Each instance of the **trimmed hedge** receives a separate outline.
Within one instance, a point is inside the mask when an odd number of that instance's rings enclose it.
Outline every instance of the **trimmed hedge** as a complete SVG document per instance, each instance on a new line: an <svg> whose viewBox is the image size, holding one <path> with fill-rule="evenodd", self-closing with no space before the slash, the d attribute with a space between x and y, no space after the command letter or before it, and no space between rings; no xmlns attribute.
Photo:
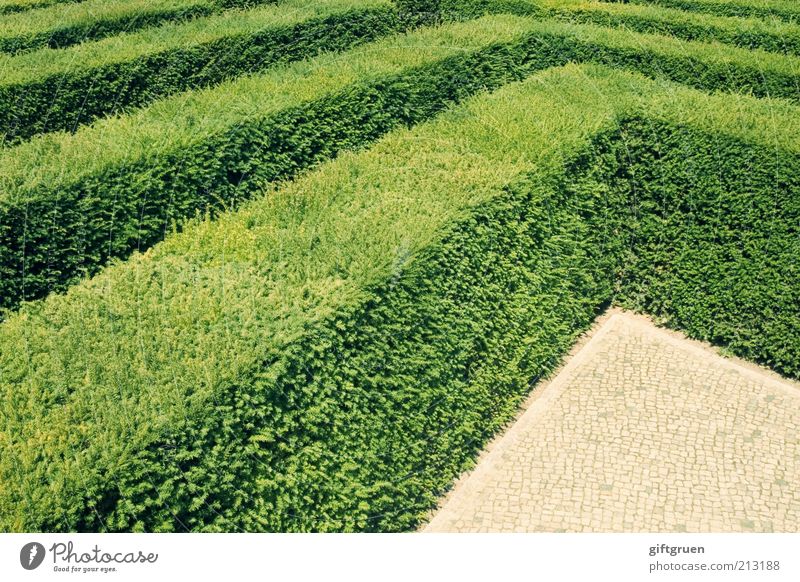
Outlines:
<svg viewBox="0 0 800 582"><path fill-rule="evenodd" d="M620 189L620 195L639 200L634 232L636 253L627 260L618 301L624 306L646 312L685 332L689 336L727 347L733 353L768 366L789 377L800 378L800 188L800 156L764 145L740 141L725 133L701 133L649 119L626 122L624 136L609 148L623 170L605 181L612 188Z"/></svg>
<svg viewBox="0 0 800 582"><path fill-rule="evenodd" d="M714 14L721 16L771 18L777 18L789 22L800 22L800 8L797 3L792 0L661 0L609 0L623 3L655 5L689 11Z"/></svg>
<svg viewBox="0 0 800 582"><path fill-rule="evenodd" d="M593 24L606 27L622 27L645 34L658 34L693 41L711 42L715 41L749 49L761 49L773 52L796 55L800 54L800 25L774 20L764 20L757 18L736 18L697 13L688 13L680 10L642 4L613 3L584 0L442 0L440 4L441 18L445 20L459 20L489 14L506 13L524 16L533 16L562 19L570 22Z"/></svg>
<svg viewBox="0 0 800 582"><path fill-rule="evenodd" d="M27 11L28 10L50 6L56 4L64 4L83 1L84 0L0 0L0 15Z"/></svg>
<svg viewBox="0 0 800 582"><path fill-rule="evenodd" d="M438 65L384 85L361 85L345 92L344 78L355 81L362 76L337 72L352 62L360 64L368 53L361 51L351 60L329 56L313 74L321 80L311 92L297 79L308 74L308 66L229 84L202 93L176 97L139 114L83 129L74 136L49 136L0 153L0 308L14 308L20 300L40 298L50 291L63 289L79 277L94 273L111 258L124 257L161 239L172 224L196 213L234 206L266 181L286 177L346 147L364 143L397 125L423 119L451 101L483 86L495 86L527 71L562 65L571 60L607 64L678 81L706 90L747 91L759 96L800 97L800 59L584 25L537 21L509 16L498 16L460 25L452 30L477 31L484 25L495 38L480 30L474 43L456 34L451 47L438 46L427 52L428 63L451 56L452 73L442 72ZM366 65L365 72L399 73L397 62L382 58ZM405 64L426 62L390 40ZM454 55L466 48L510 43L487 48L485 53ZM293 87L301 87L307 96L286 97ZM281 112L273 98L273 91L283 91ZM165 119L172 131L163 136ZM231 108L241 98L246 106ZM354 119L364 120L362 124L346 125ZM464 70L464 62L476 70Z"/></svg>
<svg viewBox="0 0 800 582"><path fill-rule="evenodd" d="M800 155L798 109L780 102L710 95L605 69L569 66L475 99L423 127L392 133L367 152L346 155L218 220L196 222L188 230L60 295L31 305L0 326L1 438L0 477L0 526L4 530L391 531L415 528L441 493L513 411L532 381L551 370L578 334L613 297L644 234L644 256L650 247L645 210L657 221L676 210L674 223L695 226L708 217L706 237L721 229L724 247L735 248L741 240L764 240L778 224L788 234L797 229L796 177L781 204L766 205L776 167L795 173ZM657 187L631 200L627 175L636 177L640 163L683 174L722 141L731 166L754 153L754 180L760 181L749 227L756 238L737 229L741 216L716 217L716 209L744 197L707 181L696 184L699 198L670 205ZM744 254L704 267L714 277L762 268L764 261ZM678 149L673 155L632 162L615 145L622 139L633 147ZM781 285L799 287L788 251L769 266ZM758 332L734 304L712 304L743 333ZM690 263L696 259L667 247L665 256ZM683 265L674 265L675 278L683 279Z"/></svg>
<svg viewBox="0 0 800 582"><path fill-rule="evenodd" d="M61 51L41 51L0 61L0 130L7 146L43 132L71 131L98 118L147 104L180 91L212 85L245 73L257 72L277 63L306 58L324 50L344 49L398 29L397 15L387 0L286 0L279 5L232 13L122 36Z"/></svg>
<svg viewBox="0 0 800 582"><path fill-rule="evenodd" d="M500 16L392 38L345 55L328 55L256 77L247 77L206 91L177 96L127 118L106 120L72 135L51 135L0 153L0 308L14 308L21 299L35 299L54 289L64 289L79 277L94 273L112 257L126 257L134 250L147 248L184 219L203 212L231 208L269 181L285 178L343 149L364 144L398 125L417 122L481 88L495 87L553 62L539 59L540 44L526 19ZM162 132L166 122L171 132Z"/></svg>
<svg viewBox="0 0 800 582"><path fill-rule="evenodd" d="M671 35L685 40L700 41L716 41L750 49L760 49L789 54L800 54L800 26L775 20L764 20L756 18L735 18L696 13L690 13L658 6L589 2L582 0L534 0L534 4L546 9L551 13L573 21L591 23L603 26L623 26L641 33Z"/></svg>
<svg viewBox="0 0 800 582"><path fill-rule="evenodd" d="M58 5L8 16L3 19L3 29L0 33L0 51L13 54L43 48L57 49L122 33L126 33L168 22L176 22L217 13L229 8L256 6L265 3L273 3L278 0L86 0L67 6Z"/></svg>

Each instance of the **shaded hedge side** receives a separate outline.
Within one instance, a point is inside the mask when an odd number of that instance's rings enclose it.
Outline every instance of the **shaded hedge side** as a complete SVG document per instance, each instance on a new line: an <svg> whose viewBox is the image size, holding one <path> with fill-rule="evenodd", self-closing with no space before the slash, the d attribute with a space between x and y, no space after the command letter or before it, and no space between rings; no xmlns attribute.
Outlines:
<svg viewBox="0 0 800 582"><path fill-rule="evenodd" d="M623 171L608 182L611 187L639 201L635 225L636 254L628 260L618 300L622 305L651 314L690 336L725 347L738 356L766 365L788 377L800 378L800 200L800 157L738 141L725 135L699 135L687 129L648 121L630 121L622 138L611 147Z"/></svg>

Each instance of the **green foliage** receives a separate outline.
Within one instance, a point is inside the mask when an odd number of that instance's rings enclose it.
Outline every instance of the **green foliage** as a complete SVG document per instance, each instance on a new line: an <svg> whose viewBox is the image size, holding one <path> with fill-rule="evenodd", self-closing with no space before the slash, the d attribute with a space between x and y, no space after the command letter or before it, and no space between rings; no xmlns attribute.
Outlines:
<svg viewBox="0 0 800 582"><path fill-rule="evenodd" d="M790 22L796 22L800 20L800 8L797 3L792 0L611 0L616 2L636 4L649 4L689 11L714 14L722 16L745 17L755 17L768 19L775 18Z"/></svg>
<svg viewBox="0 0 800 582"><path fill-rule="evenodd" d="M720 17L706 14L690 13L658 6L594 2L583 0L531 0L532 4L542 12L576 22L583 22L606 26L622 26L638 32L671 36L686 40L710 42L716 41L750 49L759 49L796 55L800 54L800 26L774 19ZM522 6L517 12L524 11L524 4L517 0Z"/></svg>
<svg viewBox="0 0 800 582"><path fill-rule="evenodd" d="M173 224L197 213L233 207L267 181L286 177L347 147L363 144L398 124L416 122L481 86L492 87L530 71L575 61L600 63L625 68L709 90L739 91L798 99L800 59L586 25L498 16L456 26L452 46L421 46L444 38L439 31L425 33L375 59L372 46L349 58L331 57L311 66L314 84L308 82L309 64L259 77L247 78L203 92L175 97L139 114L81 130L74 136L52 136L0 153L0 295L2 308L13 308L20 300L39 298L51 290L65 288L78 277L94 273L112 257L124 257L161 239ZM368 83L347 88L347 83L380 74L390 77L402 68L422 65L450 57L451 74L444 74L439 65L396 78L387 85ZM372 20L355 17L357 25L334 34L337 41L347 45L379 30ZM163 123L169 123L171 131L164 136ZM463 52L470 47L485 53Z"/></svg>
<svg viewBox="0 0 800 582"><path fill-rule="evenodd" d="M779 149L743 142L723 133L697 133L683 127L636 120L625 124L626 132L613 148L623 171L606 182L613 188L620 188L624 196L640 200L634 231L636 254L627 260L619 300L623 305L649 313L696 338L727 347L733 353L769 366L789 377L800 377L800 228L800 155L788 155Z"/></svg>
<svg viewBox="0 0 800 582"><path fill-rule="evenodd" d="M783 102L701 92L603 68L570 65L475 98L414 129L393 131L366 152L348 153L214 221L199 220L157 246L60 294L26 306L0 327L0 447L0 528L13 530L388 531L412 529L485 441L506 421L533 381L549 372L598 311L616 298L676 319L699 317L690 333L726 342L734 349L797 376L800 366L796 305L800 276L796 267L800 153L798 108ZM739 301L720 301L713 295L728 282L748 293ZM718 174L745 162L751 175L741 184ZM692 250L681 229L689 229L702 244Z"/></svg>
<svg viewBox="0 0 800 582"><path fill-rule="evenodd" d="M277 7L270 6L243 12L238 11L117 37L60 51L45 50L0 60L0 128L8 145L42 132L70 131L99 117L115 114L181 91L211 85L243 74L257 72L277 63L310 57L324 50L344 49L397 29L396 14L387 0L287 0Z"/></svg>
<svg viewBox="0 0 800 582"><path fill-rule="evenodd" d="M206 91L178 96L128 118L108 120L70 136L52 135L0 153L0 287L1 307L14 307L21 298L34 299L53 289L63 289L77 277L95 272L112 257L124 257L161 239L175 224L196 214L234 207L268 181L287 177L346 148L362 145L398 125L417 122L481 88L491 88L526 75L537 63L538 41L528 33L529 22L511 17L496 17L390 39L358 50L348 56L330 55L283 68L259 77L243 78ZM358 37L379 30L369 20L354 28ZM335 38L348 42L342 29ZM162 131L167 122L171 132Z"/></svg>
<svg viewBox="0 0 800 582"><path fill-rule="evenodd" d="M11 15L3 17L3 27L0 33L0 52L17 53L45 47L60 48L121 33L126 33L167 22L179 21L220 12L226 8L259 4L276 0L86 0L77 3L61 4Z"/></svg>
<svg viewBox="0 0 800 582"><path fill-rule="evenodd" d="M26 11L37 8L41 8L57 4L65 4L82 1L84 0L0 0L0 15Z"/></svg>

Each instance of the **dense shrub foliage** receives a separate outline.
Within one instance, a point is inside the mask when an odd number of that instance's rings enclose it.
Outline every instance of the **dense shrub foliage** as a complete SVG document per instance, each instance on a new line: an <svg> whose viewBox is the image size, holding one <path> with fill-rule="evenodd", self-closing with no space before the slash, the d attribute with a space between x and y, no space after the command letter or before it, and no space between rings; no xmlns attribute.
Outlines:
<svg viewBox="0 0 800 582"><path fill-rule="evenodd" d="M488 437L507 419L531 382L549 371L600 309L616 299L657 310L679 322L700 312L692 335L712 335L735 350L796 375L800 365L794 296L779 297L775 289L796 289L798 125L798 109L782 102L706 94L605 69L568 66L475 99L416 129L395 131L367 152L343 156L215 221L201 220L163 243L58 296L25 307L0 327L0 356L5 416L0 431L9 454L0 459L0 526L5 529L150 530L401 530L413 528ZM724 158L723 168L744 162L752 172L745 186L717 176L695 181L699 167ZM714 293L733 272L744 274L749 297L733 304L716 300ZM794 246L761 259L773 233ZM708 244L692 250L678 234L683 227ZM769 194L776 178L784 189L778 201ZM729 206L740 209L746 216L718 212ZM659 285L663 273L678 294ZM638 190L639 180L652 178L650 189ZM709 243L722 235L719 254Z"/></svg>
<svg viewBox="0 0 800 582"><path fill-rule="evenodd" d="M190 89L208 86L245 74L254 73L279 63L311 57L324 50L341 50L398 30L399 23L393 6L385 0L287 0L276 7L272 6L148 30L137 34L125 35L97 43L90 43L62 51L43 51L6 59L0 72L0 131L7 145L40 133L75 129L97 118L148 104L166 96Z"/></svg>
<svg viewBox="0 0 800 582"><path fill-rule="evenodd" d="M200 211L231 207L266 181L284 177L342 149L368 141L399 123L409 123L423 119L448 103L481 87L491 87L529 71L576 61L595 62L625 68L711 90L741 91L797 99L800 95L800 59L716 45L709 45L584 25L498 16L453 27L475 36L472 46L477 50L481 42L489 48L476 58L453 45L433 46L419 54L422 44L398 46L409 67L424 54L432 61L451 56L446 66L433 66L374 88L374 81L344 90L348 59L329 61L327 69L313 65L319 81L313 97L282 99L284 112L278 110L269 87L293 86L283 73L220 87L202 95L197 104L184 97L136 117L82 130L73 137L60 136L23 146L0 157L11 160L0 179L6 194L0 201L0 295L3 308L12 308L22 299L33 299L70 284L76 277L92 273L113 257L123 257L160 239L173 223ZM369 58L368 70L397 73L396 63L378 50ZM226 100L240 100L242 95L250 95L249 107L231 115ZM329 86L331 68L337 69L338 92ZM160 128L167 117L173 129L165 140ZM436 43L438 31L414 38ZM79 157L73 162L52 153L66 151ZM352 61L360 68L366 53ZM200 125L198 115L212 121ZM64 173L64 164L77 169Z"/></svg>
<svg viewBox="0 0 800 582"><path fill-rule="evenodd" d="M683 10L727 16L742 17L776 18L791 22L800 22L800 6L792 0L652 0L611 0L619 2L635 4L647 4L668 7Z"/></svg>
<svg viewBox="0 0 800 582"><path fill-rule="evenodd" d="M490 88L525 75L540 48L524 21L505 16L395 38L344 57L332 55L257 77L246 78L197 95L190 94L165 102L130 119L114 120L79 132L74 136L57 136L23 146L26 152L8 151L5 158L17 165L0 176L6 195L0 199L0 296L4 307L12 307L22 298L35 298L96 270L111 257L123 257L160 239L176 222L200 212L231 208L269 181L287 177L346 148L362 145L396 126L425 119L451 103L484 88ZM164 120L169 120L171 133L163 134ZM64 165L74 172L65 176Z"/></svg>
<svg viewBox="0 0 800 582"><path fill-rule="evenodd" d="M548 375L598 312L613 304L644 311L664 323L794 378L800 378L800 66L797 6L787 0L637 0L609 4L578 0L285 0L272 7L254 0L108 0L0 0L0 50L20 51L45 42L59 46L146 25L142 30L56 50L46 48L0 59L0 316L0 531L406 531L416 527L538 380Z"/></svg>
<svg viewBox="0 0 800 582"><path fill-rule="evenodd" d="M41 8L57 4L68 4L74 2L83 1L81 0L0 0L0 15L26 11L37 8Z"/></svg>
<svg viewBox="0 0 800 582"><path fill-rule="evenodd" d="M273 3L278 0L84 0L66 7L60 4L47 8L3 17L3 26L0 30L0 52L15 53L46 47L61 48L121 33L126 33L172 21L179 21L221 12L227 8L248 7L266 3Z"/></svg>

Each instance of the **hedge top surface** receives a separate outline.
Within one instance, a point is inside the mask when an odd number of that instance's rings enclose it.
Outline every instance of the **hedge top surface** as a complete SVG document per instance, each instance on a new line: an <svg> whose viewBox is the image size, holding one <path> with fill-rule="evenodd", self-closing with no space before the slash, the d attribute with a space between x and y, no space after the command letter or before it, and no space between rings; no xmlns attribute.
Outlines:
<svg viewBox="0 0 800 582"><path fill-rule="evenodd" d="M93 125L80 128L75 134L59 133L41 136L15 147L0 150L0 204L29 197L40 185L51 191L59 184L68 184L112 166L184 149L234 125L245 119L264 118L279 110L305 102L344 88L356 81L375 79L471 50L520 38L531 32L532 21L519 17L498 15L438 28L424 29L384 39L342 54L326 54L313 59L284 65L262 74L238 78L213 87L179 94L128 115L100 120Z"/></svg>
<svg viewBox="0 0 800 582"><path fill-rule="evenodd" d="M235 213L196 223L145 253L111 267L67 292L27 306L0 326L0 396L5 414L0 420L0 448L9 452L0 459L0 529L23 530L26 502L51 507L79 493L84 479L109 478L141 447L154 440L176 420L207 406L217 387L236 382L329 315L369 297L370 286L389 279L474 206L490 200L523 174L546 179L563 171L563 162L581 149L595 133L614 127L620 117L649 115L800 151L800 110L783 102L739 96L710 96L682 87L604 68L569 65L475 98L422 126L389 134L368 151L346 154L288 185L273 187Z"/></svg>
<svg viewBox="0 0 800 582"><path fill-rule="evenodd" d="M18 55L0 54L0 90L5 85L30 84L33 80L68 74L79 70L125 62L161 52L200 45L228 37L253 34L265 29L293 25L308 19L350 10L376 8L392 8L391 0L283 0L279 5L268 5L248 10L230 10L222 14L197 18L187 22L178 22L115 36L62 49L42 49Z"/></svg>
<svg viewBox="0 0 800 582"><path fill-rule="evenodd" d="M18 37L41 34L53 30L107 20L116 20L135 17L147 13L157 13L167 11L177 11L198 6L206 6L210 8L215 5L214 0L85 0L81 2L39 8L24 12L10 14L2 17L2 29L0 29L0 37Z"/></svg>

